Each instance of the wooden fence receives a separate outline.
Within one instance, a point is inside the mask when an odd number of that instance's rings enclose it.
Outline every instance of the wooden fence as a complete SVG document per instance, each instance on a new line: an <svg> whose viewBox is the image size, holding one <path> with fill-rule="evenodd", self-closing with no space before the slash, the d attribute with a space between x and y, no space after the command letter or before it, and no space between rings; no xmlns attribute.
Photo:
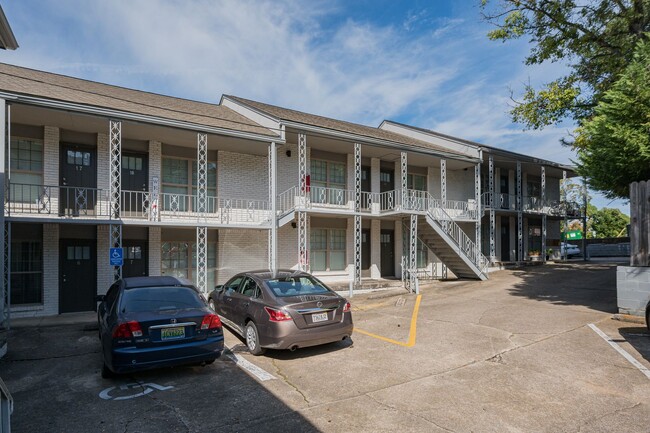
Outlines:
<svg viewBox="0 0 650 433"><path fill-rule="evenodd" d="M650 266L650 180L648 181L634 182L630 184L630 214L631 218L630 225L631 251L630 266Z"/></svg>

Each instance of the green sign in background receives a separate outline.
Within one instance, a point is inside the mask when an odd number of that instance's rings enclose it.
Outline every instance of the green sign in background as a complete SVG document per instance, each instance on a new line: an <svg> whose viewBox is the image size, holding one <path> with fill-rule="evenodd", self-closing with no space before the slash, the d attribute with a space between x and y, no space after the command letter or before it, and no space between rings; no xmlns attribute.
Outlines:
<svg viewBox="0 0 650 433"><path fill-rule="evenodd" d="M573 231L568 231L566 234L566 239L569 240L578 240L582 239L582 231L578 230L571 230Z"/></svg>

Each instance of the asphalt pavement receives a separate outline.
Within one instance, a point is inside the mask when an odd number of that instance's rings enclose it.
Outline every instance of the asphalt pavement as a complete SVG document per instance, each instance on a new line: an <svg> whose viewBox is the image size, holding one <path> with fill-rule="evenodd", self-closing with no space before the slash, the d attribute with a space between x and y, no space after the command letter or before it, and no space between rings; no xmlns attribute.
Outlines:
<svg viewBox="0 0 650 433"><path fill-rule="evenodd" d="M165 369L108 380L100 377L101 356L92 314L61 324L53 319L30 325L17 322L9 335L9 353L0 362L0 375L16 399L12 423L13 432L183 432L278 431L369 432L386 431L441 432L569 432L650 431L650 336L642 324L612 320L616 310L615 267L609 264L573 262L495 272L487 282L434 282L422 285L421 297L399 290L374 292L352 297L355 332L351 341L294 351L268 351L264 357L250 356L241 340L226 331L227 354L210 366Z"/></svg>

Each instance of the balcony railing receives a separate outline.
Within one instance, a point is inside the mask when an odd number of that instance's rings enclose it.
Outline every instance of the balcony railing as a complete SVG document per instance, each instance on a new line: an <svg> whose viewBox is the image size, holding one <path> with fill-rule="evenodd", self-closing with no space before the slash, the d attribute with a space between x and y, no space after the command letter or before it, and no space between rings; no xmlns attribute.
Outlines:
<svg viewBox="0 0 650 433"><path fill-rule="evenodd" d="M216 197L207 196L205 212L198 212L198 195L161 193L156 196L147 191L122 191L120 218L156 221L176 221L199 220L221 224L262 224L270 221L271 213L268 201L262 200ZM103 189L60 186L32 185L11 183L7 185L5 200L5 215L22 214L67 217L110 218L110 193Z"/></svg>
<svg viewBox="0 0 650 433"><path fill-rule="evenodd" d="M404 193L400 190L392 190L379 193L361 192L360 212L377 215L384 213L405 211L412 212L426 212L433 200L435 206L445 208L447 214L456 219L475 220L478 216L478 207L475 200L471 199L467 201L433 199L427 191L413 190L408 190ZM337 210L355 212L355 194L353 190L319 187L311 187L308 193L304 195L298 194L298 188L294 186L278 195L277 200L277 209L279 214L284 214L294 209L318 210L322 209Z"/></svg>
<svg viewBox="0 0 650 433"><path fill-rule="evenodd" d="M557 200L543 200L539 197L535 196L522 196L522 211L528 213L534 213L545 214L555 216L564 216L565 214L569 217L575 218L581 216L581 208L576 202L564 202ZM490 193L483 193L481 197L483 209L508 210L517 210L517 199L516 195L502 194L495 193L495 205L493 208L490 198Z"/></svg>

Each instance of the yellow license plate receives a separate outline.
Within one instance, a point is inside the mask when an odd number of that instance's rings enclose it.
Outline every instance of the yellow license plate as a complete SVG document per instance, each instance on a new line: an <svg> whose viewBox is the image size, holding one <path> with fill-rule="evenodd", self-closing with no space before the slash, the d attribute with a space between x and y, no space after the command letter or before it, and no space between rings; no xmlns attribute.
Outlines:
<svg viewBox="0 0 650 433"><path fill-rule="evenodd" d="M161 339L164 340L168 340L184 338L185 336L185 328L183 327L175 327L171 328L165 328L161 329Z"/></svg>

